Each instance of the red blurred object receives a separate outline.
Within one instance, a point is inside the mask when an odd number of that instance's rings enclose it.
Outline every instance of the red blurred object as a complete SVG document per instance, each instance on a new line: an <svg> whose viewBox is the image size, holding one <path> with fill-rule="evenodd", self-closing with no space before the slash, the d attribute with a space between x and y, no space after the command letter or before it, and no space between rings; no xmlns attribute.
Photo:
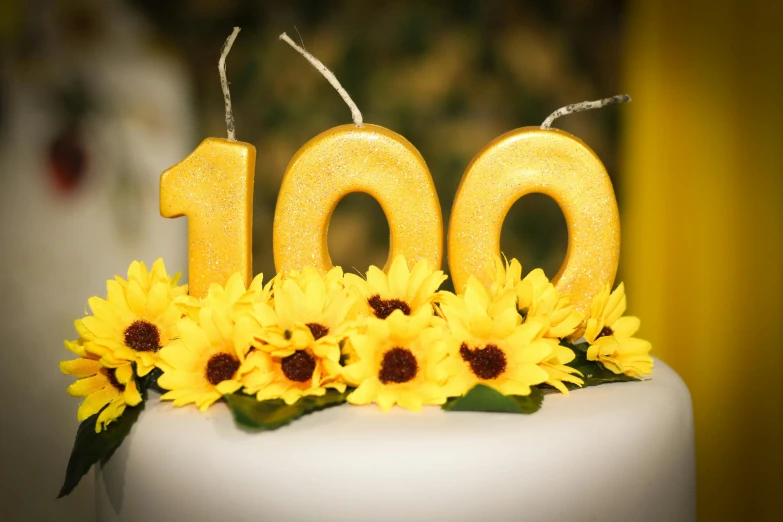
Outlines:
<svg viewBox="0 0 783 522"><path fill-rule="evenodd" d="M50 177L59 191L67 193L71 193L76 190L84 178L87 168L87 155L81 134L76 126L69 126L59 133L50 144L48 148L48 164Z"/></svg>

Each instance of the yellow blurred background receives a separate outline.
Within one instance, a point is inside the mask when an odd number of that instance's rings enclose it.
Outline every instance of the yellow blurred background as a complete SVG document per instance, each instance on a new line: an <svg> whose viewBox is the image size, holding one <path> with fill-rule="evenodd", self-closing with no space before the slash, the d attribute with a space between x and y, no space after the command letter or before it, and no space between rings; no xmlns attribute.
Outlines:
<svg viewBox="0 0 783 522"><path fill-rule="evenodd" d="M630 292L629 307L643 319L644 334L653 342L656 354L675 368L689 385L694 405L700 519L705 520L779 520L781 516L779 471L783 465L783 326L783 105L780 100L783 73L783 3L756 0L731 2L648 0L632 4L626 31L628 37L624 62L627 89L635 95L632 109L625 113L626 130L623 140L623 236L622 271Z"/></svg>
<svg viewBox="0 0 783 522"><path fill-rule="evenodd" d="M315 134L351 120L348 109L320 75L276 37L285 30L334 71L369 121L401 133L421 151L434 177L447 224L458 181L471 158L491 139L516 127L539 124L552 111L565 104L628 92L633 103L561 118L555 125L582 138L604 161L616 187L623 226L623 245L619 279L627 282L629 312L642 318L641 336L652 340L655 354L675 368L689 385L694 403L700 520L779 520L777 472L783 465L783 303L783 104L779 101L783 71L783 3L778 0L561 0L425 2L178 0L14 0L0 4L0 336L0 393L7 398L0 407L0 505L10 520L94 520L90 481L64 500L54 501L76 427L76 402L63 392L69 380L59 375L56 362L68 356L60 342L75 335L70 321L82 314L87 297L102 293L105 279L124 271L130 259L163 257L173 271L187 266L183 223L157 217L157 177L187 154L205 137L226 135L216 64L221 44L235 24L243 28L228 60L238 137L257 146L254 234L254 272L272 273L271 237L273 212L282 175L294 152ZM552 277L564 256L567 241L564 218L552 200L529 195L515 205L503 227L502 244L506 254L520 258L527 271L539 265ZM330 227L329 246L335 263L359 267L383 263L388 251L388 227L380 207L369 196L351 195L338 205Z"/></svg>

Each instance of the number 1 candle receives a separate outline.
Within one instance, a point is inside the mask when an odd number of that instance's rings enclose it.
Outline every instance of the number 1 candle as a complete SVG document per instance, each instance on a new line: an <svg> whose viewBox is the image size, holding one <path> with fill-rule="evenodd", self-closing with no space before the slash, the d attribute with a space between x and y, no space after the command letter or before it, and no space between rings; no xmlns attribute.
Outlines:
<svg viewBox="0 0 783 522"><path fill-rule="evenodd" d="M222 49L219 67L226 106L228 139L207 138L183 161L164 172L161 177L160 209L162 216L170 218L188 216L189 268L189 294L196 297L204 297L212 283L224 284L233 273L240 272L247 286L252 278L252 208L255 160L255 149L252 145L236 141L228 85L225 75L225 59L240 29L235 28Z"/></svg>
<svg viewBox="0 0 783 522"><path fill-rule="evenodd" d="M427 259L432 267L439 268L442 260L443 233L441 211L434 184L424 160L416 149L400 135L382 127L363 123L361 113L334 76L323 64L283 34L281 38L307 58L332 84L351 108L354 124L335 127L313 138L298 151L287 168L278 197L273 226L273 245L276 270L280 272L312 266L326 273L332 266L327 243L328 226L333 211L341 198L352 192L366 192L378 201L388 219L390 231L390 248L388 265L399 254L404 255L411 268L420 259Z"/></svg>
<svg viewBox="0 0 783 522"><path fill-rule="evenodd" d="M474 158L466 170L453 205L448 238L450 272L457 292L463 290L470 274L489 285L493 260L500 253L500 235L503 222L512 205L523 196L532 193L543 193L553 198L564 213L568 230L568 247L565 259L554 281L559 291L569 293L575 308L586 313L594 296L607 284L613 283L618 265L620 248L620 228L618 208L610 179L602 163L595 153L579 139L565 132L549 128L555 118L570 113L630 100L626 95L568 106L555 112L540 127L525 127L502 135L491 142Z"/></svg>

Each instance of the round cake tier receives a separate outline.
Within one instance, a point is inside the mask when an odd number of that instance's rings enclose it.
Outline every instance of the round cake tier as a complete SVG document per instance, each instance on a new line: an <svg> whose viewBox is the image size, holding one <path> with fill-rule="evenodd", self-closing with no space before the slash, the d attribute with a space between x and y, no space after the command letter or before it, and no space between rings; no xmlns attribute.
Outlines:
<svg viewBox="0 0 783 522"><path fill-rule="evenodd" d="M548 395L541 410L531 415L445 412L433 406L418 414L398 409L386 414L373 406L342 406L312 414L274 432L249 433L236 428L227 407L219 403L203 415L193 407L176 408L152 398L127 439L105 467L97 473L97 509L100 522L313 521L365 522L374 521L564 521L568 520L635 521L691 521L695 519L695 479L692 412L689 392L677 373L658 360L651 381L603 385L573 392L570 396Z"/></svg>

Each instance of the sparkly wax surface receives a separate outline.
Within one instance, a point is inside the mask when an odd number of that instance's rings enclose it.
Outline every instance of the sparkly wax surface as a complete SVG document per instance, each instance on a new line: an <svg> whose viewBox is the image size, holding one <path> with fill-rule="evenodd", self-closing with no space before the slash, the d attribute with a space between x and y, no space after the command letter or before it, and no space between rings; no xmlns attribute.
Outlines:
<svg viewBox="0 0 783 522"><path fill-rule="evenodd" d="M167 170L161 175L160 206L162 216L170 218L188 216L189 264L189 294L198 297L204 297L211 283L224 284L234 272L241 272L247 285L252 277L252 218L254 175L256 151L251 144L217 138L207 138L183 161Z"/></svg>
<svg viewBox="0 0 783 522"><path fill-rule="evenodd" d="M274 219L273 242L275 264L278 272L312 266L326 273L332 266L327 243L327 235L330 219L338 202L349 193L362 192L369 194L379 202L389 223L391 238L388 265L396 255L404 255L410 267L421 259L427 259L432 267L440 268L443 250L443 228L441 211L434 184L424 160L416 149L401 136L383 127L366 124L361 127L349 125L335 127L313 138L296 153L286 171L279 194Z"/></svg>
<svg viewBox="0 0 783 522"><path fill-rule="evenodd" d="M617 204L610 179L602 163L593 151L577 138L559 130L543 130L538 127L525 127L502 135L491 142L476 156L466 170L457 193L452 212L448 239L450 272L457 291L463 291L470 274L474 275L488 285L494 256L500 255L500 239L502 224L511 207L519 198L531 193L542 193L551 197L558 203L566 220L568 232L568 248L564 262L555 279L557 290L570 293L572 302L581 312L589 312L591 300L605 284L613 284L618 264L620 248L620 225Z"/></svg>

